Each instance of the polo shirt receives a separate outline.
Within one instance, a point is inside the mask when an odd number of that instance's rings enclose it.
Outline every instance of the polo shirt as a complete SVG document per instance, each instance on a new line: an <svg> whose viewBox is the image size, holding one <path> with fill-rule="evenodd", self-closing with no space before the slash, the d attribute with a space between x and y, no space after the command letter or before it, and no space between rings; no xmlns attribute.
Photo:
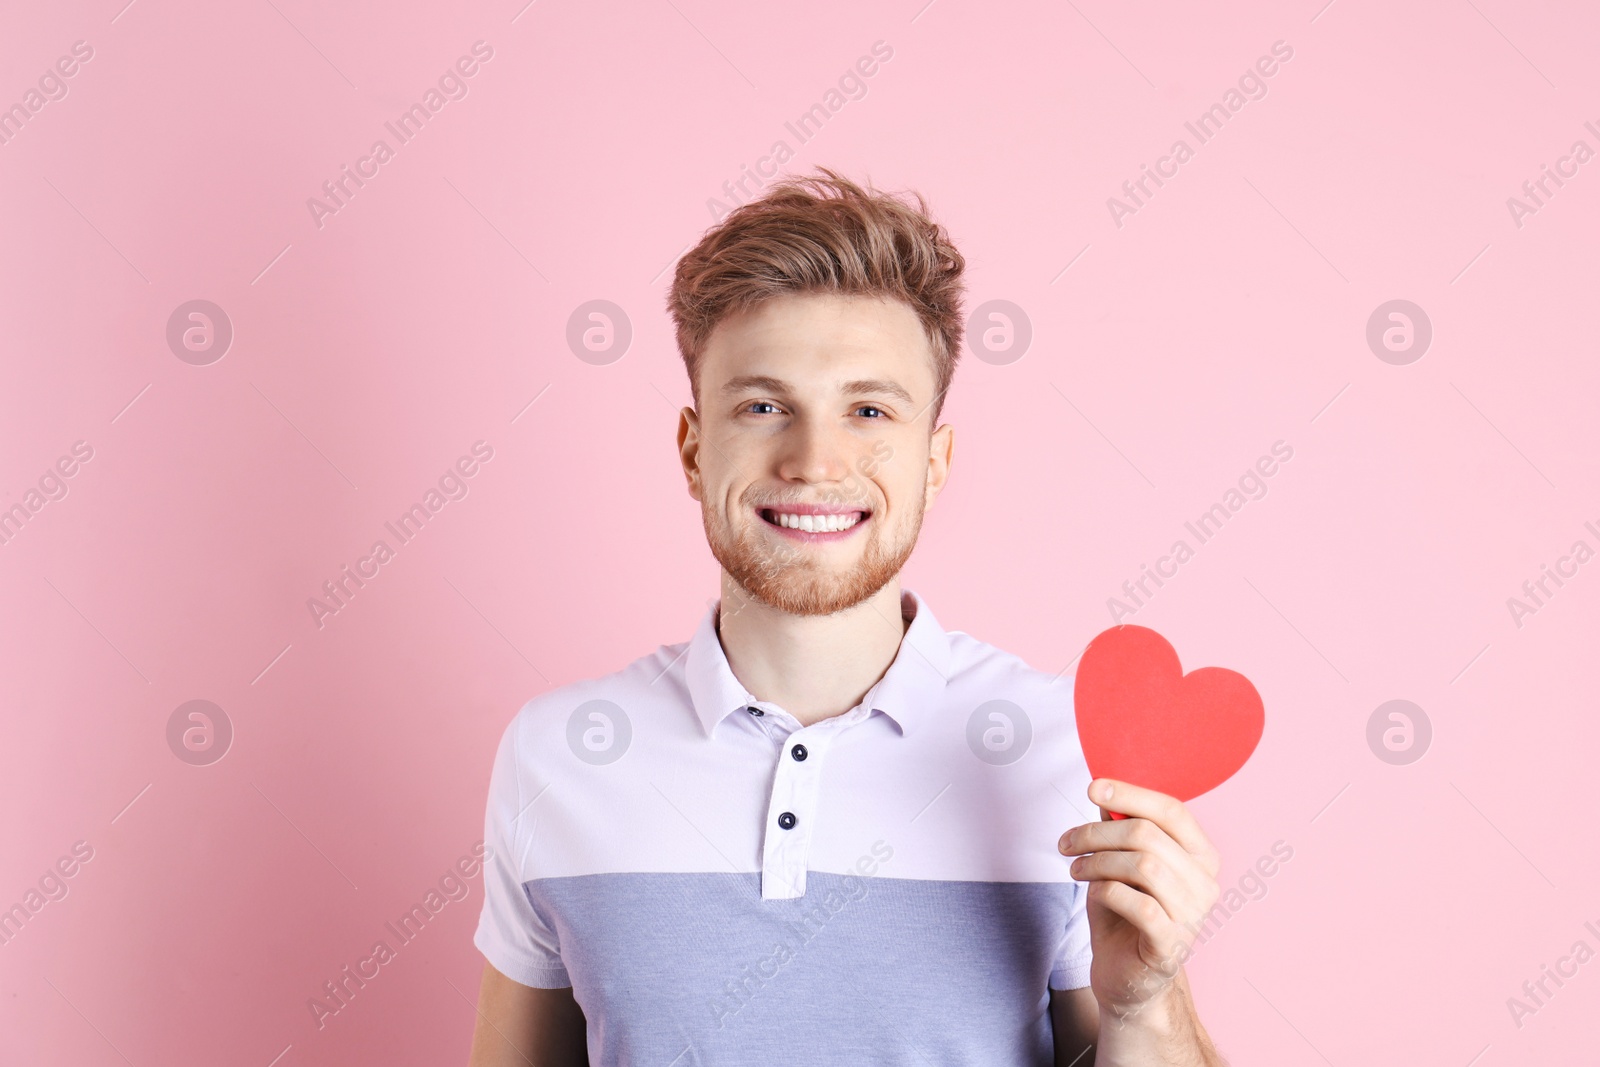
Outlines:
<svg viewBox="0 0 1600 1067"><path fill-rule="evenodd" d="M590 1064L669 1066L780 1063L916 1065L1049 1065L1054 1061L1048 990L1087 986L1091 959L1085 892L1055 845L1067 828L1097 818L1073 718L1071 685L961 631L944 631L922 598L902 588L902 616L910 620L890 667L854 709L809 725L748 691L731 670L717 633L720 601L712 600L691 640L659 648L612 674L559 687L526 702L503 733L492 769L486 816L485 899L473 942L497 970L527 987L570 987L586 1018Z"/></svg>

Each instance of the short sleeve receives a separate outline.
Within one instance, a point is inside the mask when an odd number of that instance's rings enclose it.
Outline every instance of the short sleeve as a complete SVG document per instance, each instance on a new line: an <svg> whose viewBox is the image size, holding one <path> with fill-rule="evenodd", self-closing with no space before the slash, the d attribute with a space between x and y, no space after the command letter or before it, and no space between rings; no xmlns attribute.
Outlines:
<svg viewBox="0 0 1600 1067"><path fill-rule="evenodd" d="M531 799L522 782L519 737L523 720L521 714L514 719L501 737L491 774L486 813L484 841L488 847L483 869L484 902L473 942L494 968L522 985L538 988L560 988L572 985L561 959L556 935L532 907L522 879L523 843L527 840L529 819L524 807Z"/></svg>
<svg viewBox="0 0 1600 1067"><path fill-rule="evenodd" d="M1053 990L1065 990L1089 986L1092 957L1089 923L1087 916L1087 883L1074 881L1071 885L1073 898L1068 910L1064 934L1053 961L1047 987Z"/></svg>

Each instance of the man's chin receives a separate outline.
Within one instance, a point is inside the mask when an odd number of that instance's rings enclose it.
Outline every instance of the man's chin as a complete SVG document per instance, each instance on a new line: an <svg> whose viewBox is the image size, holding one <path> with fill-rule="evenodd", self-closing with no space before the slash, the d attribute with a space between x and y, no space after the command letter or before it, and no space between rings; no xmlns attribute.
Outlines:
<svg viewBox="0 0 1600 1067"><path fill-rule="evenodd" d="M751 599L784 613L802 616L823 616L845 611L871 598L896 577L905 559L891 560L870 552L866 558L836 569L811 559L802 564L765 556L736 553L720 562L738 587Z"/></svg>
<svg viewBox="0 0 1600 1067"><path fill-rule="evenodd" d="M773 580L743 579L730 572L739 588L752 599L778 611L797 616L826 616L850 609L872 597L892 578L892 574L877 584L852 576L831 580L802 580L791 574Z"/></svg>

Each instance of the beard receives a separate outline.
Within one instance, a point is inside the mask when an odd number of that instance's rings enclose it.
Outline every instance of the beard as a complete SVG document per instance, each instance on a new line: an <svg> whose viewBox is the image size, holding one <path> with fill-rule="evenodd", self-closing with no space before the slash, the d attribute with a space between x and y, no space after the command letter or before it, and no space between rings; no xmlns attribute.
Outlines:
<svg viewBox="0 0 1600 1067"><path fill-rule="evenodd" d="M900 572L915 547L925 511L924 498L919 494L910 527L901 537L893 531L886 535L877 512L862 522L872 524L859 560L845 573L835 573L819 558L829 550L825 545L788 544L781 535L771 536L756 527L769 525L756 512L745 510L755 520L735 531L715 516L711 507L702 503L703 522L712 554L741 590L754 600L784 613L803 616L829 615L846 610L872 597Z"/></svg>

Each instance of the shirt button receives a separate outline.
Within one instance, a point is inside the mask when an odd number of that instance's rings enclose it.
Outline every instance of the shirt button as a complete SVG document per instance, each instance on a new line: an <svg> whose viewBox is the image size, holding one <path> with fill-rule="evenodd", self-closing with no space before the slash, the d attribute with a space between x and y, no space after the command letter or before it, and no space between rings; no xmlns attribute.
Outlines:
<svg viewBox="0 0 1600 1067"><path fill-rule="evenodd" d="M806 747L802 744L795 744L791 750L791 754L794 760L798 761L802 761L806 759L808 755Z"/></svg>
<svg viewBox="0 0 1600 1067"><path fill-rule="evenodd" d="M753 706L747 708L747 711L754 716L763 716L765 712L761 709Z"/></svg>
<svg viewBox="0 0 1600 1067"><path fill-rule="evenodd" d="M791 829L795 826L797 821L795 816L789 812L784 812L778 818L778 824L781 828L786 830Z"/></svg>

